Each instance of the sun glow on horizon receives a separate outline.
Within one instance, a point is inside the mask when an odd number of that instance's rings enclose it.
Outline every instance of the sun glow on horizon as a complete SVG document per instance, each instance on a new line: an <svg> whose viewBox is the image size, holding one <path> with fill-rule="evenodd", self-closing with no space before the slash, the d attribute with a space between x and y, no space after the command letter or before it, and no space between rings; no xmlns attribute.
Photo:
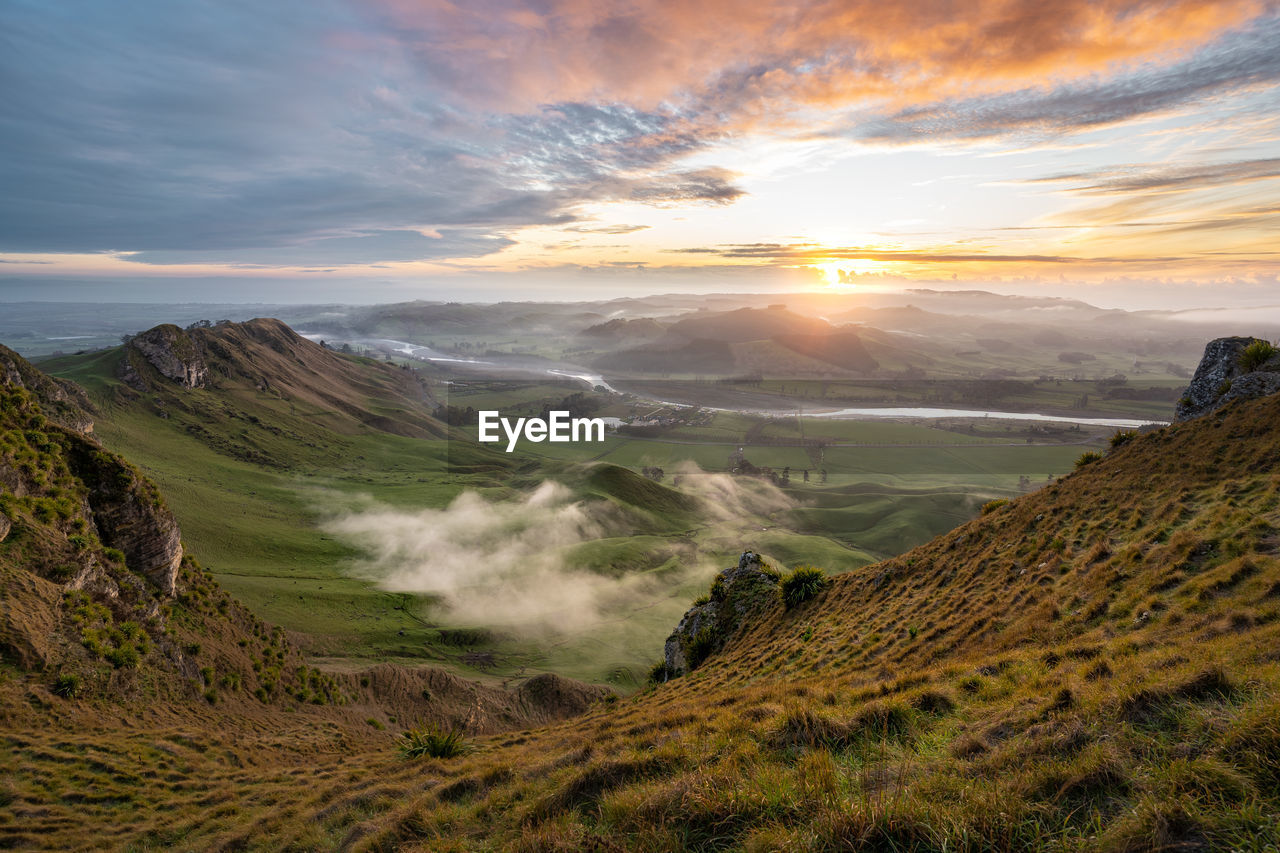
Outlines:
<svg viewBox="0 0 1280 853"><path fill-rule="evenodd" d="M838 286L842 284L851 284L850 276L883 273L889 271L889 266L886 262L860 259L842 259L823 262L810 265L813 269L817 270L823 281L830 286Z"/></svg>

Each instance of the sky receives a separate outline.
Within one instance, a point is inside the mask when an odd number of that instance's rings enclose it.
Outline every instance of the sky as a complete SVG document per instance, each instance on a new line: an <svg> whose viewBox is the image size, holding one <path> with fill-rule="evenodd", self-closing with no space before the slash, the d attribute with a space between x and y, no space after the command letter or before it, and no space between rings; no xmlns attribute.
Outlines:
<svg viewBox="0 0 1280 853"><path fill-rule="evenodd" d="M891 290L924 284L1070 296L1121 306L1280 304L1280 2L1077 0L767 2L604 0L344 0L61 2L7 0L0 8L0 300L315 301L566 299L679 291Z"/></svg>

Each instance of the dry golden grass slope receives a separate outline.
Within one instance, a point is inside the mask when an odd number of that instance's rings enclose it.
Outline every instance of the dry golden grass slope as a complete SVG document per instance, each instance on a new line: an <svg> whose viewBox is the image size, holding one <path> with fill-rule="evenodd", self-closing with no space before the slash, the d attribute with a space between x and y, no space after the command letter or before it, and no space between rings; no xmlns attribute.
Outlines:
<svg viewBox="0 0 1280 853"><path fill-rule="evenodd" d="M1277 850L1280 831L1280 395L1133 438L1050 487L1009 503L902 556L837 577L824 592L788 611L776 602L692 673L564 722L522 732L472 737L473 752L452 758L403 758L386 735L357 737L334 723L281 713L261 723L204 708L185 718L103 713L96 730L9 729L0 785L0 838L14 846L267 850L1118 850Z"/></svg>

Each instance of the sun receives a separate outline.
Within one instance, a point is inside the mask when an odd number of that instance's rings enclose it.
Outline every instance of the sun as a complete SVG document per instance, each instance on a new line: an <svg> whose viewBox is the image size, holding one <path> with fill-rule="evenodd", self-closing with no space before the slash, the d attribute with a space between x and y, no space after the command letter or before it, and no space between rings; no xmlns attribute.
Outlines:
<svg viewBox="0 0 1280 853"><path fill-rule="evenodd" d="M809 265L818 271L823 280L830 286L837 286L843 284L854 284L846 278L851 275L863 275L884 272L888 266L883 262L871 260L855 259L840 259Z"/></svg>

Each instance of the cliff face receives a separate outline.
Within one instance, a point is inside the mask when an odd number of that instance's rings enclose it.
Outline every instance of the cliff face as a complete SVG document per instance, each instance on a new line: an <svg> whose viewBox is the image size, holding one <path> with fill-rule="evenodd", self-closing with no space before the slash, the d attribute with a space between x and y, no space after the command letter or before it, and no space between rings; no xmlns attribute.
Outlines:
<svg viewBox="0 0 1280 853"><path fill-rule="evenodd" d="M125 382L138 390L150 390L144 364L152 368L163 377L187 388L205 387L209 374L201 346L196 339L175 325L164 324L136 335L126 344L126 357L121 363L120 375Z"/></svg>
<svg viewBox="0 0 1280 853"><path fill-rule="evenodd" d="M183 553L180 530L176 520L163 503L154 485L147 481L127 462L105 451L94 442L75 436L68 436L67 457L71 470L88 488L87 497L92 520L104 545L123 551L128 568L151 581L166 598L174 595Z"/></svg>
<svg viewBox="0 0 1280 853"><path fill-rule="evenodd" d="M89 434L93 429L93 407L84 391L74 383L48 376L37 369L15 352L0 344L0 385L28 390L37 398L44 415L57 424L80 433Z"/></svg>
<svg viewBox="0 0 1280 853"><path fill-rule="evenodd" d="M1175 421L1183 421L1209 413L1236 399L1250 399L1280 392L1280 355L1264 356L1268 346L1267 342L1247 337L1217 338L1207 344L1201 361L1187 389L1175 408Z"/></svg>
<svg viewBox="0 0 1280 853"><path fill-rule="evenodd" d="M59 420L74 423L76 393L46 377L19 356L7 350L0 355L0 589L4 600L0 613L0 653L25 669L39 669L82 656L90 646L101 656L127 663L133 650L150 646L131 625L149 624L147 631L162 632L162 606L175 594L183 553L178 525L152 485L131 466L79 431L62 425L44 412L43 399L62 405ZM68 609L79 614L68 622Z"/></svg>

